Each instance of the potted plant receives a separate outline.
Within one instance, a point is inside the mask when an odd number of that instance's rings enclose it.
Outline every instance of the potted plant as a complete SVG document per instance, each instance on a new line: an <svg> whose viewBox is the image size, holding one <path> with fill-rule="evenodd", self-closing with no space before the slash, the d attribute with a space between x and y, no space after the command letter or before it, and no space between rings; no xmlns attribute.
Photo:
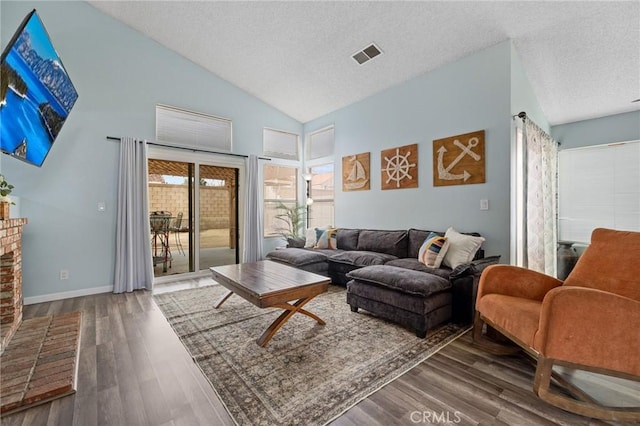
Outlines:
<svg viewBox="0 0 640 426"><path fill-rule="evenodd" d="M0 174L0 220L5 220L9 219L9 206L14 203L8 201L6 197L10 194L14 186L8 183L5 178L4 175Z"/></svg>
<svg viewBox="0 0 640 426"><path fill-rule="evenodd" d="M277 228L276 229L281 236L286 239L289 246L300 246L298 245L304 246L304 240L301 236L302 231L304 231L306 222L306 205L302 205L288 206L283 203L279 203L276 208L279 212L275 217L283 225Z"/></svg>

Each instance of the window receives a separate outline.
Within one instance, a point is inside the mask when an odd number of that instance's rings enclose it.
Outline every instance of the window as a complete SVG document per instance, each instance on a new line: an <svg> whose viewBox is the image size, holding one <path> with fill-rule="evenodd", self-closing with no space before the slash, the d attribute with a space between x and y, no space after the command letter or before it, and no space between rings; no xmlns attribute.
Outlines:
<svg viewBox="0 0 640 426"><path fill-rule="evenodd" d="M175 107L163 105L156 105L156 140L160 142L169 143L174 146L223 152L232 152L232 124L231 120L207 114L185 110Z"/></svg>
<svg viewBox="0 0 640 426"><path fill-rule="evenodd" d="M293 160L299 160L299 153L298 149L299 141L299 136L293 133L277 130L265 128L263 131L263 151L264 155L271 157Z"/></svg>
<svg viewBox="0 0 640 426"><path fill-rule="evenodd" d="M298 168L289 166L265 164L264 169L264 230L265 236L274 236L279 235L279 229L283 227L284 223L275 217L283 211L277 209L279 205L283 204L288 207L296 207L297 203L297 184Z"/></svg>
<svg viewBox="0 0 640 426"><path fill-rule="evenodd" d="M334 165L332 163L310 167L310 172L312 176L310 187L310 196L313 202L309 207L309 227L317 227L329 225L334 225Z"/></svg>
<svg viewBox="0 0 640 426"><path fill-rule="evenodd" d="M306 161L308 161L325 157L333 156L334 152L334 127L332 126L310 133L307 139L306 154Z"/></svg>
<svg viewBox="0 0 640 426"><path fill-rule="evenodd" d="M621 230L640 231L640 141L637 141L563 150L559 151L559 240L589 244L592 230L598 227L603 227Z"/></svg>

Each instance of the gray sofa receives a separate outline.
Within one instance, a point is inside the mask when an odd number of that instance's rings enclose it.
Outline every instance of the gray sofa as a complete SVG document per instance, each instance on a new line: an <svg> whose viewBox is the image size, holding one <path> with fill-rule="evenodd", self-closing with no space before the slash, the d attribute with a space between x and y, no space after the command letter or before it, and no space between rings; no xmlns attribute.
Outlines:
<svg viewBox="0 0 640 426"><path fill-rule="evenodd" d="M418 261L418 253L423 242L432 231L413 229L403 230L338 229L336 238L337 250L290 247L273 251L267 254L266 258L298 268L331 277L333 284L347 286L347 302L355 313L361 308L381 317L400 324L415 331L417 336L424 337L427 330L441 323L451 320L463 324L471 324L473 316L475 296L480 275L484 268L499 261L499 256L484 258L484 251L480 249L471 263L458 266L453 270L445 266L430 268Z"/></svg>

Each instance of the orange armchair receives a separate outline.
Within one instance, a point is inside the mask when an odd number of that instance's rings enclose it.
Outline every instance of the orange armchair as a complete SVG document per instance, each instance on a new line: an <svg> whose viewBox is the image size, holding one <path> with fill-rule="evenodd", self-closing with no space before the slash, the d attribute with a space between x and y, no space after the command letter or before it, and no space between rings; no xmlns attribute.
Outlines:
<svg viewBox="0 0 640 426"><path fill-rule="evenodd" d="M582 415L608 420L640 421L640 407L607 407L599 405L577 388L569 389L578 400L550 391L551 378L555 377L552 367L558 365L640 381L640 232L617 231L599 228L593 231L590 245L585 251L571 273L564 282L534 271L507 265L493 265L487 268L481 276L477 295L473 337L475 343L492 353L508 353L509 349L488 339L482 332L485 323L514 342L537 360L534 391L540 398L560 408Z"/></svg>

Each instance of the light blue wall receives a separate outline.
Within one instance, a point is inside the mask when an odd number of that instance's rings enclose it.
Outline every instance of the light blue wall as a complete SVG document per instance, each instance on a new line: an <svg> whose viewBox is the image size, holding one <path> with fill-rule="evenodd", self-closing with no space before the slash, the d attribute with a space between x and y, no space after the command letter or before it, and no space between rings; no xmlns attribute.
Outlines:
<svg viewBox="0 0 640 426"><path fill-rule="evenodd" d="M536 123L537 125L548 133L550 132L550 126L543 112L540 107L518 53L512 43L511 46L511 115L515 115L523 111L527 113L527 117Z"/></svg>
<svg viewBox="0 0 640 426"><path fill-rule="evenodd" d="M233 119L234 152L242 154L262 153L262 127L267 127L302 133L302 124L272 108L246 93L82 2L13 2L1 1L1 42L3 49L26 14L36 7L79 94L79 98L42 168L37 168L4 155L0 156L1 171L15 187L14 194L20 197L20 214L30 220L24 230L23 247L23 268L24 296L29 297L112 286L114 273L116 184L118 142L106 141L105 136L130 136L153 140L155 133L155 103L169 104ZM59 281L60 269L70 270L70 280ZM106 201L107 210L104 214L97 211L97 201Z"/></svg>
<svg viewBox="0 0 640 426"><path fill-rule="evenodd" d="M305 124L305 134L331 124L335 125L335 173L336 179L335 210L335 225L341 227L355 227L389 229L406 229L412 227L435 230L446 230L450 225L461 231L477 231L488 239L484 245L487 255L502 255L502 262L509 262L510 184L510 61L511 45L506 42L442 67L352 105ZM486 146L486 183L482 184L441 187L434 187L432 176L432 140L483 129L485 130ZM419 144L419 188L381 191L381 150L414 143ZM341 157L371 151L371 191L341 192ZM479 211L480 199L488 199L490 203L489 211Z"/></svg>
<svg viewBox="0 0 640 426"><path fill-rule="evenodd" d="M561 149L565 149L602 144L635 140L640 140L640 111L636 111L588 120L580 121L561 125L553 126L551 130L551 134L553 138L561 142Z"/></svg>

